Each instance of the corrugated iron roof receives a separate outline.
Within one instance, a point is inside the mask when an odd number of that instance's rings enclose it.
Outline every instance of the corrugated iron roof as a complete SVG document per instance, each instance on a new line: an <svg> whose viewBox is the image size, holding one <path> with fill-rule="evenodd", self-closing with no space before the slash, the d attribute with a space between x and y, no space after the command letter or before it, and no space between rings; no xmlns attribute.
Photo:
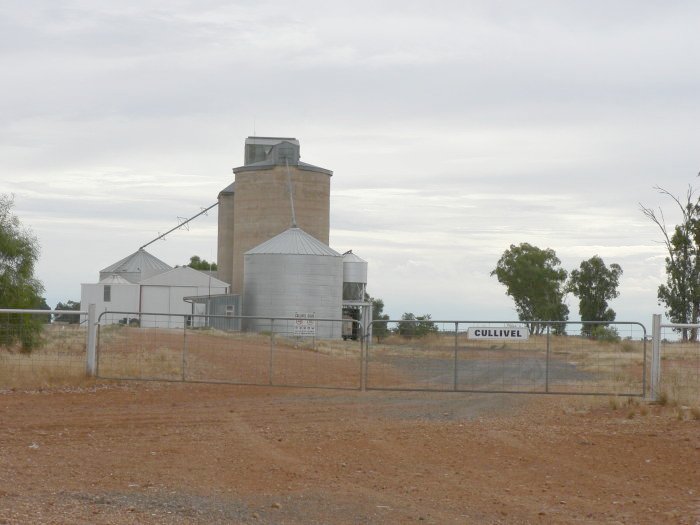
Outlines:
<svg viewBox="0 0 700 525"><path fill-rule="evenodd" d="M291 228L264 242L245 253L245 255L254 254L276 254L299 255L340 256L340 254L325 244L299 228Z"/></svg>
<svg viewBox="0 0 700 525"><path fill-rule="evenodd" d="M220 288L227 287L230 285L202 271L197 270L187 266L180 266L145 279L139 283L143 285L187 286L209 286Z"/></svg>
<svg viewBox="0 0 700 525"><path fill-rule="evenodd" d="M353 251L349 251L343 254L343 262L354 263L367 263L367 261L366 261L352 252Z"/></svg>
<svg viewBox="0 0 700 525"><path fill-rule="evenodd" d="M99 273L130 273L134 272L149 273L155 273L172 269L172 267L154 256L143 249L139 249L138 251L103 269Z"/></svg>
<svg viewBox="0 0 700 525"><path fill-rule="evenodd" d="M124 284L134 284L129 281L118 275L113 275L108 276L100 281L99 280L99 284L113 285Z"/></svg>

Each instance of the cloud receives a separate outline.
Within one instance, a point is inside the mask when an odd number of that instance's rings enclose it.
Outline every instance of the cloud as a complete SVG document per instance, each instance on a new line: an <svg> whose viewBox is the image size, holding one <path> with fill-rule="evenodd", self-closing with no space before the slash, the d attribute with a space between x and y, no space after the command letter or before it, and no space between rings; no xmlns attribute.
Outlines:
<svg viewBox="0 0 700 525"><path fill-rule="evenodd" d="M52 302L76 297L78 283L94 280L97 271L216 200L217 193L234 179L230 168L242 164L243 139L250 134L296 136L301 140L303 160L332 169L331 245L355 251L370 262L370 293L384 298L390 313L409 311L457 316L513 317L512 304L489 272L508 245L526 242L555 249L567 270L594 254L623 265L622 294L613 307L626 317L646 317L657 309L655 292L664 277L663 254L655 228L639 213L638 204L666 205L652 187L657 183L681 194L698 172L700 38L696 26L700 7L691 3L662 4L647 1L581 2L446 1L434 6L419 1L332 3L304 0L291 7L278 1L160 1L96 3L83 0L50 3L32 1L3 3L0 19L0 65L4 72L0 115L0 192L15 192L17 213L38 233L43 247L39 270ZM152 247L155 254L174 264L196 253L214 260L216 217L215 212Z"/></svg>

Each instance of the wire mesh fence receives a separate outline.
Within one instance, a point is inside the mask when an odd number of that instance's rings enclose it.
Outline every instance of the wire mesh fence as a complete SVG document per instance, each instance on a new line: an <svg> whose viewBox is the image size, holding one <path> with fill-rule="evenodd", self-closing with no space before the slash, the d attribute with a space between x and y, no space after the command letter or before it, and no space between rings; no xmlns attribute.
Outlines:
<svg viewBox="0 0 700 525"><path fill-rule="evenodd" d="M136 314L120 312L105 312L99 318L97 362L98 376L104 378L231 383L236 384L314 387L357 389L361 387L362 341L344 341L340 336L344 324L355 321L320 319L274 319L264 318L162 314L150 314L140 317ZM233 326L243 330L214 328L223 326L226 319ZM338 337L329 339L316 334L337 333ZM247 330L253 323L255 330Z"/></svg>
<svg viewBox="0 0 700 525"><path fill-rule="evenodd" d="M540 325L518 322L422 321L385 321L373 323L374 340L368 349L366 361L366 387L370 389L545 393L603 394L643 396L645 391L647 362L647 344L645 327L638 323L616 323L605 326L571 322Z"/></svg>
<svg viewBox="0 0 700 525"><path fill-rule="evenodd" d="M671 325L662 325L660 331L660 340L661 344L659 380L659 395L669 400L684 405L697 405L700 401L700 342L689 340L683 340L682 328L676 328ZM691 336L687 330L686 337Z"/></svg>
<svg viewBox="0 0 700 525"><path fill-rule="evenodd" d="M1 311L0 316L0 388L33 387L51 384L73 383L85 377L87 327L78 323L52 322L54 315L60 315L53 311L38 312Z"/></svg>
<svg viewBox="0 0 700 525"><path fill-rule="evenodd" d="M356 321L317 319L280 319L117 312L104 312L98 319L96 376L103 378L232 383L237 384L367 389L637 395L645 395L647 363L647 339L644 327L638 323L613 323L603 326L570 322L535 326L523 322L415 321L373 322L373 340L363 349L362 338L344 341L343 336L363 333ZM79 380L85 377L87 324L51 323L51 312L20 313L0 310L0 388ZM664 330L662 388L677 400L691 402L700 398L700 353L698 343L682 343L671 327ZM517 331L526 337L512 337Z"/></svg>

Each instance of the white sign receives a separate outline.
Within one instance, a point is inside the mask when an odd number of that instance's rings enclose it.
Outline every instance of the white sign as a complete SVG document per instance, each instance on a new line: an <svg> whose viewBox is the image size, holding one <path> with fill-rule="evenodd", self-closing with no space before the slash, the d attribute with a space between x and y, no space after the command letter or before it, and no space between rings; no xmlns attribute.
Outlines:
<svg viewBox="0 0 700 525"><path fill-rule="evenodd" d="M299 313L295 313L294 332L294 336L316 336L316 330L315 313Z"/></svg>
<svg viewBox="0 0 700 525"><path fill-rule="evenodd" d="M469 327L468 332L468 337L471 339L482 339L489 340L498 339L521 340L527 340L529 335L528 329L523 327Z"/></svg>

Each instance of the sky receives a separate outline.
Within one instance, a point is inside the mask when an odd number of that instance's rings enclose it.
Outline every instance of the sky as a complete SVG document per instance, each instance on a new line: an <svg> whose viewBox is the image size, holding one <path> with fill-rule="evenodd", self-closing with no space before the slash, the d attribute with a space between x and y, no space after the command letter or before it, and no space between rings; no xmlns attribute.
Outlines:
<svg viewBox="0 0 700 525"><path fill-rule="evenodd" d="M369 294L382 298L392 319L406 312L432 315L433 319L516 320L514 303L490 272L509 245L527 243L554 250L568 272L595 254L623 268L618 297L610 303L620 321L640 321L650 328L651 314L664 312L656 298L657 287L666 280L660 230L640 213L640 204L662 209L670 226L680 218L671 200L654 189L658 185L681 197L700 181L700 3L692 1L411 1L183 1L3 1L0 10L0 193L14 194L15 214L36 236L42 249L37 268L49 305L80 298L80 284L97 282L99 271L216 201L218 192L233 181L232 168L243 164L243 147L246 136L288 136L300 139L302 160L332 170L330 246L341 252L351 249L369 262ZM171 265L187 263L191 255L216 260L216 209L146 249ZM578 319L578 300L567 297L572 319Z"/></svg>

